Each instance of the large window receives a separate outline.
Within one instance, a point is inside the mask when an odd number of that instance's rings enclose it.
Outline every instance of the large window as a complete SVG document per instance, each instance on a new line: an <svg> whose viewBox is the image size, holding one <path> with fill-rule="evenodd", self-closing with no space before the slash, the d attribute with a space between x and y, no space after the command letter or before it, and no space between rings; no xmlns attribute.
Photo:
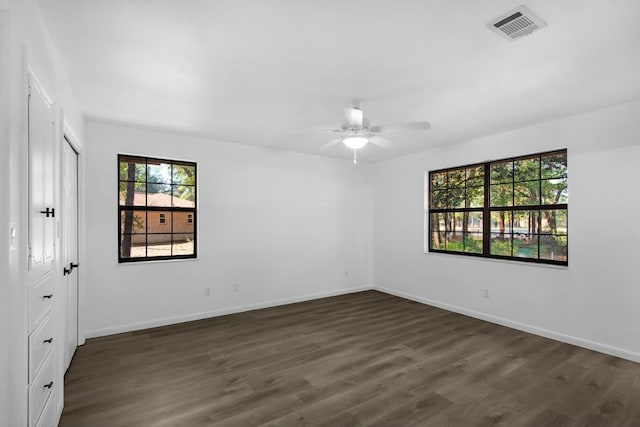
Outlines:
<svg viewBox="0 0 640 427"><path fill-rule="evenodd" d="M197 214L196 209L196 163L125 155L118 155L119 235L119 262L191 258L195 258L197 254L196 235Z"/></svg>
<svg viewBox="0 0 640 427"><path fill-rule="evenodd" d="M556 151L428 172L427 214L428 218L427 235L429 251L564 265L568 265L568 235L567 218L568 200L567 177L567 150Z"/></svg>

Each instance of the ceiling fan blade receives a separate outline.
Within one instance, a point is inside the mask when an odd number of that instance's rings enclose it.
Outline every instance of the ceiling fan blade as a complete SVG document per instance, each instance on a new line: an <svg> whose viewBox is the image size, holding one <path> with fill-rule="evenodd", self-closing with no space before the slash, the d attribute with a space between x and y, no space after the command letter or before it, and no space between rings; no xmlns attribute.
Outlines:
<svg viewBox="0 0 640 427"><path fill-rule="evenodd" d="M370 130L377 133L382 132L388 131L417 130L425 130L430 129L430 123L426 121L422 121L418 122L401 123L393 124L381 125L371 126Z"/></svg>
<svg viewBox="0 0 640 427"><path fill-rule="evenodd" d="M333 147L342 142L343 138L337 138L333 140L319 148L320 151L328 149Z"/></svg>
<svg viewBox="0 0 640 427"><path fill-rule="evenodd" d="M369 137L369 142L370 142L381 147L385 149L388 149L393 147L393 142L389 140L388 139L378 135L374 135L374 136Z"/></svg>
<svg viewBox="0 0 640 427"><path fill-rule="evenodd" d="M321 128L310 128L308 129L293 129L290 131L297 132L323 132L336 133L340 133L345 132L341 129L337 129Z"/></svg>
<svg viewBox="0 0 640 427"><path fill-rule="evenodd" d="M344 109L347 122L348 126L355 127L361 128L363 124L363 111L359 109L353 108L346 108Z"/></svg>

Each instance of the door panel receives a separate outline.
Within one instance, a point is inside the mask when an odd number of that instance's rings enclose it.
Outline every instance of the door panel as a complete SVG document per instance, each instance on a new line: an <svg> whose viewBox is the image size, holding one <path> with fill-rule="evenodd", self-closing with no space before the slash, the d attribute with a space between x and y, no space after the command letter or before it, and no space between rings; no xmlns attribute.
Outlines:
<svg viewBox="0 0 640 427"><path fill-rule="evenodd" d="M42 274L51 269L54 255L55 222L54 213L54 149L53 106L37 83L30 78L29 85L28 120L29 178L29 271L41 270ZM51 212L46 214L42 212Z"/></svg>

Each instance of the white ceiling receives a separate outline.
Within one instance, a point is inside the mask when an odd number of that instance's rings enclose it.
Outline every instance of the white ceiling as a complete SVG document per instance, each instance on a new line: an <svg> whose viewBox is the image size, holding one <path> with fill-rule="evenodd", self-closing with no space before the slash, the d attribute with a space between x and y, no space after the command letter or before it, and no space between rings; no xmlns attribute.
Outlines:
<svg viewBox="0 0 640 427"><path fill-rule="evenodd" d="M335 136L329 134L292 131L304 128L337 128L344 121L343 108L354 98L363 98L365 115L374 124L429 120L432 130L386 134L396 144L386 151L370 144L359 152L359 159L373 162L501 131L640 99L640 0L530 0L525 4L549 26L523 39L509 42L487 29L484 24L522 4L520 0L130 0L38 0L46 22L71 82L80 107L87 117L154 127L228 141L345 158L353 154L341 144L323 152L317 150Z"/></svg>

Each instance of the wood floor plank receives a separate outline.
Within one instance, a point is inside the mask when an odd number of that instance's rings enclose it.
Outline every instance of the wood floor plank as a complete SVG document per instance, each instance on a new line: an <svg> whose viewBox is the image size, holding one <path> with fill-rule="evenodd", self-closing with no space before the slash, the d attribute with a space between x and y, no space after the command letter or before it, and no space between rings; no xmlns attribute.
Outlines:
<svg viewBox="0 0 640 427"><path fill-rule="evenodd" d="M60 425L64 427L142 427L361 426L504 426L515 427L640 426L640 364L606 355L374 291L368 291L88 340L78 351L65 378L65 406Z"/></svg>

